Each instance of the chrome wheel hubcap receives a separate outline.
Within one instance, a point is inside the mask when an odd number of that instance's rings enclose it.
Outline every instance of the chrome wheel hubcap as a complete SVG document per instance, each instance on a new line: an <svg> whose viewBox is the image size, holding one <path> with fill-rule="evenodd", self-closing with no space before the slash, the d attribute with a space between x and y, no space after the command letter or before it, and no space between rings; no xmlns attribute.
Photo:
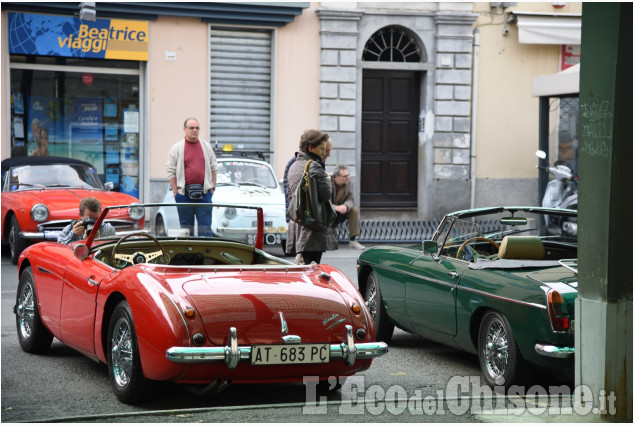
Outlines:
<svg viewBox="0 0 635 425"><path fill-rule="evenodd" d="M29 284L25 284L21 291L18 304L16 310L16 312L19 324L19 329L22 337L26 339L30 338L33 332L34 314L34 306L33 287Z"/></svg>
<svg viewBox="0 0 635 425"><path fill-rule="evenodd" d="M17 234L15 227L12 226L10 230L9 236L8 238L10 253L12 257L15 255Z"/></svg>
<svg viewBox="0 0 635 425"><path fill-rule="evenodd" d="M483 348L486 368L489 375L498 383L499 380L502 381L508 366L508 338L503 324L500 320L496 319L489 323L487 330L486 340Z"/></svg>
<svg viewBox="0 0 635 425"><path fill-rule="evenodd" d="M366 305L372 318L375 320L377 319L377 308L375 300L376 296L376 288L373 284L369 291L368 300L367 298Z"/></svg>
<svg viewBox="0 0 635 425"><path fill-rule="evenodd" d="M120 318L115 325L112 338L111 361L111 367L113 371L114 378L118 386L124 387L129 383L132 370L133 354L133 344L131 331L129 322L124 318Z"/></svg>

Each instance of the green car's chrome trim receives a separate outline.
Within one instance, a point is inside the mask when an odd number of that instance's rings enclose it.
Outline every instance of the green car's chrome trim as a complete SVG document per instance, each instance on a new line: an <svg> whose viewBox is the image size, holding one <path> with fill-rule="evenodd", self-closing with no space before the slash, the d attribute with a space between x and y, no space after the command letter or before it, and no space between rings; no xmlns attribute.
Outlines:
<svg viewBox="0 0 635 425"><path fill-rule="evenodd" d="M475 289L457 286L458 289L474 293L488 297L496 298L497 299L514 303L542 309L546 310L547 309L546 305L537 304L528 302L495 295Z"/></svg>
<svg viewBox="0 0 635 425"><path fill-rule="evenodd" d="M569 358L575 355L575 347L559 347L552 345L548 345L537 343L535 346L535 350L538 354L543 355L550 357L557 358Z"/></svg>
<svg viewBox="0 0 635 425"><path fill-rule="evenodd" d="M363 261L359 261L364 263L372 268L377 268L396 273L400 275L407 275L419 279L423 278L421 276L414 273L408 272L390 267L383 266L375 264L368 263ZM433 279L425 279L428 281L435 283L452 288L456 288L458 286L455 284L451 284L447 282L441 280Z"/></svg>
<svg viewBox="0 0 635 425"><path fill-rule="evenodd" d="M479 290L464 287L439 280L433 279L426 279L429 281L440 285L481 295L487 297L493 298L504 301L508 301L512 303L538 308L546 310L547 309L546 305L538 304L499 296ZM423 278L419 275L390 267L381 266L376 264L372 265L360 259L359 263L363 263L374 268L378 268L397 273L401 275L407 275L420 279Z"/></svg>

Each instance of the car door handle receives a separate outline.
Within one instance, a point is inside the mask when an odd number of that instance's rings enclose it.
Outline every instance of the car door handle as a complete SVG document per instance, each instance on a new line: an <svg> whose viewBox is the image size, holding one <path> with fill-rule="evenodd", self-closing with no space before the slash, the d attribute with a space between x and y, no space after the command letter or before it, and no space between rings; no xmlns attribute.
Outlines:
<svg viewBox="0 0 635 425"><path fill-rule="evenodd" d="M453 271L448 273L449 277L454 278L452 279L456 279L460 276L459 275L457 272Z"/></svg>
<svg viewBox="0 0 635 425"><path fill-rule="evenodd" d="M87 280L89 284L94 286L98 286L98 282L93 279L90 277L88 277Z"/></svg>

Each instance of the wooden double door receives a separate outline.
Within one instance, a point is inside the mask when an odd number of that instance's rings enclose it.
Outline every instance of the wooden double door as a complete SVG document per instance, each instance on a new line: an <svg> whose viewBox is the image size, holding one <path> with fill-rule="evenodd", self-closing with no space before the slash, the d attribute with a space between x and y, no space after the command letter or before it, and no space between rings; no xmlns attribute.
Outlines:
<svg viewBox="0 0 635 425"><path fill-rule="evenodd" d="M418 140L420 89L421 73L412 71L363 70L362 120L362 138L360 196L360 208L417 208Z"/></svg>

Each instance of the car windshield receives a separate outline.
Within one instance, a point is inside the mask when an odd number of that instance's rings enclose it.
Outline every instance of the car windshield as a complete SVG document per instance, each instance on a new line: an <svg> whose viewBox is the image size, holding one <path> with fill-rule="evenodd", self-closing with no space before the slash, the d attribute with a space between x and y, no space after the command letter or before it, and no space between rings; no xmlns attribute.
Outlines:
<svg viewBox="0 0 635 425"><path fill-rule="evenodd" d="M255 246L258 232L258 212L263 210L257 207L245 207L221 204L199 204L166 203L164 204L136 204L128 206L117 206L105 208L102 214L103 220L95 233L94 238L98 240L121 238L134 233L146 234L159 239L165 238L180 239L203 238L218 238L241 242ZM261 232L264 233L264 219L261 225ZM95 226L89 226L91 231Z"/></svg>
<svg viewBox="0 0 635 425"><path fill-rule="evenodd" d="M254 161L234 160L222 160L218 161L217 180L217 185L221 186L226 185L256 185L263 186L267 188L277 188L276 178L270 167L263 163Z"/></svg>
<svg viewBox="0 0 635 425"><path fill-rule="evenodd" d="M103 189L103 185L97 177L94 169L88 166L71 164L48 164L44 165L28 165L13 167L9 172L8 180L3 187L3 191L13 191L37 188L68 187L78 187L90 189Z"/></svg>
<svg viewBox="0 0 635 425"><path fill-rule="evenodd" d="M469 253L480 252L482 257L493 259L497 258L498 248L505 236L537 236L544 242L569 246L577 247L577 217L575 213L563 211L550 213L546 210L539 212L517 211L508 211L477 215L464 218L446 217L439 228L434 238L440 249L440 254L462 259L471 260L476 258Z"/></svg>

